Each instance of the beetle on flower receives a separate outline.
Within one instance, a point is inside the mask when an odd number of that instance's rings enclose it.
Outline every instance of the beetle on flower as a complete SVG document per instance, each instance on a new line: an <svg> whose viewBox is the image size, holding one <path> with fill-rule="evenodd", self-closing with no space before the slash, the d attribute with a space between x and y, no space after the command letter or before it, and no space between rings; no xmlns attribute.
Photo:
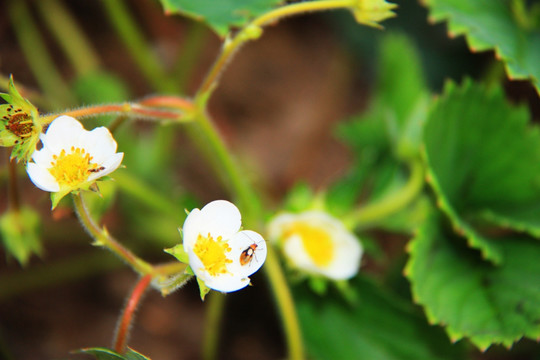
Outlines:
<svg viewBox="0 0 540 360"><path fill-rule="evenodd" d="M256 272L263 264L266 258L267 251L265 241L261 235L251 230L241 230L241 215L236 205L224 200L217 200L208 204L201 209L195 209L191 211L185 221L182 229L183 243L167 251L181 261L189 263L191 270L196 277L201 288L201 297L203 298L209 289L225 292L231 292L239 290L250 284L249 276Z"/></svg>
<svg viewBox="0 0 540 360"><path fill-rule="evenodd" d="M73 117L63 115L57 118L50 124L45 134L40 135L40 139L43 146L32 154L32 161L27 163L27 172L32 182L39 188L45 191L51 192L52 205L54 209L62 197L71 192L89 188L100 178L111 173L119 167L123 158L123 153L117 153L117 144L108 129L104 127L99 127L89 131L85 130L81 123Z"/></svg>

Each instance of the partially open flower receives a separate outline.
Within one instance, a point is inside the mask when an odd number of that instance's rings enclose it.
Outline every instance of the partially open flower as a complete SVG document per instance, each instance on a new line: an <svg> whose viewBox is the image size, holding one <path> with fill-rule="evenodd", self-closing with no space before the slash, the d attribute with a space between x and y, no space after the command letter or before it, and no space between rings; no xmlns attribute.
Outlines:
<svg viewBox="0 0 540 360"><path fill-rule="evenodd" d="M39 122L39 115L35 106L21 96L14 85L11 77L8 88L8 94L0 94L7 104L0 105L0 146L13 147L11 154L11 158L15 158L19 161L28 161L35 148L42 130L42 126Z"/></svg>
<svg viewBox="0 0 540 360"><path fill-rule="evenodd" d="M217 200L206 205L201 210L197 209L192 210L186 219L182 230L183 236L183 251L187 255L190 267L198 280L204 282L204 285L211 289L223 292L231 292L239 290L250 284L249 276L258 270L263 264L266 258L267 251L266 244L261 235L253 231L247 230L241 230L241 215L236 205L224 200ZM178 257L178 249L173 248L167 251Z"/></svg>
<svg viewBox="0 0 540 360"><path fill-rule="evenodd" d="M110 173L118 168L123 158L123 153L116 153L117 144L108 129L104 127L95 128L91 131L85 130L80 122L70 116L59 116L49 126L46 133L41 135L42 148L34 152L32 156L33 162L27 163L27 172L32 182L40 189L53 193L53 209L62 197L73 191L87 189L98 179Z"/></svg>
<svg viewBox="0 0 540 360"><path fill-rule="evenodd" d="M297 214L287 213L276 216L268 225L270 240L276 242L282 249L284 254L291 265L297 269L315 275L320 275L335 280L342 280L352 278L358 271L363 250L360 242L353 233L347 230L339 220L322 211L310 211Z"/></svg>

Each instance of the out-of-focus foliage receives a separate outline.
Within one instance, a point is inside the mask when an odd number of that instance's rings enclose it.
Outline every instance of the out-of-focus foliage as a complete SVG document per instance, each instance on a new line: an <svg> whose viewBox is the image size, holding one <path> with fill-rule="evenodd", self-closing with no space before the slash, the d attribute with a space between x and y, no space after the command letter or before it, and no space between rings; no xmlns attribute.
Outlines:
<svg viewBox="0 0 540 360"><path fill-rule="evenodd" d="M240 27L248 23L251 19L272 9L283 0L231 0L221 1L217 2L213 0L200 0L196 1L186 0L160 0L163 5L165 12L170 14L177 13L194 18L205 23L221 36L227 34L230 28L234 26Z"/></svg>
<svg viewBox="0 0 540 360"><path fill-rule="evenodd" d="M456 230L466 236L470 245L481 250L484 257L497 263L504 262L504 255L493 240L481 231L489 225L484 223L475 228L473 223L482 220L496 223L491 225L524 231L540 236L540 135L538 127L529 125L529 113L525 107L513 107L507 104L500 89L490 90L467 81L461 88L449 83L445 90L445 95L435 104L425 128L424 140L430 181L435 189L440 206L451 218Z"/></svg>
<svg viewBox="0 0 540 360"><path fill-rule="evenodd" d="M503 264L497 265L484 260L479 252L468 248L464 239L455 234L441 216L434 212L426 221L410 245L411 258L407 270L415 300L423 305L430 322L444 325L453 342L467 336L477 347L484 350L493 344L502 344L509 347L524 336L534 339L540 337L540 292L538 288L538 280L540 276L540 242L522 234L500 235L493 244L505 256Z"/></svg>
<svg viewBox="0 0 540 360"><path fill-rule="evenodd" d="M350 284L354 289L356 301L350 303L340 297L328 295L314 298L303 289L298 289L296 299L305 339L312 359L357 359L362 353L361 358L387 360L410 359L426 360L445 359L463 359L463 348L459 346L452 346L441 329L427 324L421 314L406 300L395 294L388 293L363 276L358 276Z"/></svg>
<svg viewBox="0 0 540 360"><path fill-rule="evenodd" d="M472 51L483 51L493 49L504 62L510 77L516 79L530 79L540 93L540 32L540 4L521 0L480 0L476 1L460 0L424 0L429 9L431 18L437 21L448 20L448 27L452 36L465 35Z"/></svg>

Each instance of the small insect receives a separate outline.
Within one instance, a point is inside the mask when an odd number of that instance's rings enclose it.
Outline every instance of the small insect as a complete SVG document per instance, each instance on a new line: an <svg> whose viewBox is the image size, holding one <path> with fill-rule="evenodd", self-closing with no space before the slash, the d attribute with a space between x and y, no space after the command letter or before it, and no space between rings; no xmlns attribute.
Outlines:
<svg viewBox="0 0 540 360"><path fill-rule="evenodd" d="M258 245L254 243L249 246L249 247L242 251L241 255L240 256L240 264L243 266L251 263L255 254L255 250L257 249Z"/></svg>
<svg viewBox="0 0 540 360"><path fill-rule="evenodd" d="M102 167L88 169L88 172L93 173L95 173L105 170L105 167L101 166Z"/></svg>

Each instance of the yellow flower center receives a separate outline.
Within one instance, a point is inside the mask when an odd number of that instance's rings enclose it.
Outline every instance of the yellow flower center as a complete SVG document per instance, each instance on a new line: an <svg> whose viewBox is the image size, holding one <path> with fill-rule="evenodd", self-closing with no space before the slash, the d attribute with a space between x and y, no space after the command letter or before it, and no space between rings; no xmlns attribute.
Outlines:
<svg viewBox="0 0 540 360"><path fill-rule="evenodd" d="M308 254L316 265L323 267L329 265L334 255L334 246L330 236L324 229L301 222L297 222L291 226L285 234L286 239L287 238L293 235L297 235L301 237L305 249Z"/></svg>
<svg viewBox="0 0 540 360"><path fill-rule="evenodd" d="M54 161L50 162L52 166L49 171L57 181L61 188L64 187L74 187L87 181L90 173L99 171L103 169L98 168L97 164L91 163L92 157L83 149L72 147L70 153L66 153L63 149L59 155L53 155Z"/></svg>
<svg viewBox="0 0 540 360"><path fill-rule="evenodd" d="M202 262L206 271L212 276L216 276L220 274L227 274L227 268L225 264L232 263L232 260L226 257L226 253L231 251L231 249L227 242L220 236L214 238L209 234L205 237L199 234L193 249L194 252Z"/></svg>

